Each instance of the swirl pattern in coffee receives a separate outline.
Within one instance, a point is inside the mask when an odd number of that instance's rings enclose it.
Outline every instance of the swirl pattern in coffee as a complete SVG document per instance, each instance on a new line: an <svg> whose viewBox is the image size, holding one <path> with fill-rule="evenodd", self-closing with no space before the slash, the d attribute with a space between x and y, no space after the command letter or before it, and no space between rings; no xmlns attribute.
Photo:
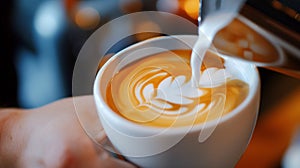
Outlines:
<svg viewBox="0 0 300 168"><path fill-rule="evenodd" d="M207 85L207 87L196 88L191 86L190 50L175 50L152 55L134 62L128 65L115 74L108 85L106 97L107 104L117 113L123 117L133 122L144 125L155 126L155 127L184 126L195 124L199 124L218 117L220 113L227 114L240 104L244 100L248 93L248 84L236 78L229 73L223 65L224 61L222 59L222 66L213 63L220 60L221 58L216 59L216 56L209 51L204 59L209 59L208 64L201 67L201 76L200 83L206 83L212 81L211 85Z"/></svg>

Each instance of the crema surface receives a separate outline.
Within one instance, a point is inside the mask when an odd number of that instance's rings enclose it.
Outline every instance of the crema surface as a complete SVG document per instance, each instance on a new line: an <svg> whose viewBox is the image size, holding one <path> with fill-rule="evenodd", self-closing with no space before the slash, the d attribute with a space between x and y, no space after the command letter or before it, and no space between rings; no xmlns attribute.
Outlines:
<svg viewBox="0 0 300 168"><path fill-rule="evenodd" d="M115 74L108 85L106 95L106 100L111 109L121 116L135 123L156 127L185 126L202 123L222 116L230 112L242 102L248 94L248 84L243 81L236 78L229 73L224 65L224 60L218 57L211 52L207 52L205 58L207 63L201 67L200 88L192 87L190 62L191 50L173 50L149 56L134 62L128 65Z"/></svg>

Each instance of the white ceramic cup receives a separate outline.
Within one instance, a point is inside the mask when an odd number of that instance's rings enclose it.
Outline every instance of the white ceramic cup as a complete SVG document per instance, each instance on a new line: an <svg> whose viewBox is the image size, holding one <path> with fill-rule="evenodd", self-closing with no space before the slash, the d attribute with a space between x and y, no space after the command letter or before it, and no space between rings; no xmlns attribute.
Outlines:
<svg viewBox="0 0 300 168"><path fill-rule="evenodd" d="M114 55L100 70L97 75L94 85L94 95L99 117L109 139L117 150L131 162L141 167L149 167L153 168L166 167L234 167L237 162L245 150L250 140L256 122L260 99L260 80L258 72L255 65L228 58L225 59L232 74L249 84L249 92L244 101L231 112L219 118L198 125L173 128L161 128L148 126L144 126L131 122L117 114L106 104L106 92L107 86L110 80L116 72L132 62L141 58L167 50L184 49L191 49L196 41L198 36L188 35L179 35L154 38L131 46Z"/></svg>

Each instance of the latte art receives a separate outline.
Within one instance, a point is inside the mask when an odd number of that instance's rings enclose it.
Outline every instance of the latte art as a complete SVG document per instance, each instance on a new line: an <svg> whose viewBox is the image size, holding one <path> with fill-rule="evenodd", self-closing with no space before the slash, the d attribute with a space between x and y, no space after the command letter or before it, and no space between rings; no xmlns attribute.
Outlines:
<svg viewBox="0 0 300 168"><path fill-rule="evenodd" d="M198 124L212 119L216 118L219 113L225 114L231 111L242 102L248 93L248 85L243 81L236 79L227 71L225 67L214 66L214 57L208 57L210 64L208 67L201 66L202 75L200 79L201 86L208 86L199 88L192 87L190 61L191 50L175 50L161 53L144 58L128 65L117 73L115 75L110 82L107 88L107 103L112 109L120 115L129 120L143 125L147 125L161 127L190 125L194 123ZM209 113L216 113L214 117L207 118ZM214 116L214 114L209 115Z"/></svg>
<svg viewBox="0 0 300 168"><path fill-rule="evenodd" d="M183 114L187 113L191 111L195 111L197 109L190 109L189 106L196 103L199 97L203 94L201 90L191 87L190 82L186 82L185 76L181 76L173 77L167 73L159 73L153 76L148 80L137 85L135 89L135 95L138 100L139 105L137 106L143 108L147 108L159 114L170 115L176 115ZM159 77L162 77L162 79L158 80ZM196 108L196 106L192 106L192 108Z"/></svg>

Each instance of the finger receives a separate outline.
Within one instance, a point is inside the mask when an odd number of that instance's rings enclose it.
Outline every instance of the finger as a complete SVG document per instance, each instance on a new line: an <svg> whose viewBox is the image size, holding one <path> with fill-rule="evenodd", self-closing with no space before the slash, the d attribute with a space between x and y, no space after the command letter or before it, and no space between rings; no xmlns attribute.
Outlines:
<svg viewBox="0 0 300 168"><path fill-rule="evenodd" d="M132 164L123 160L118 159L113 157L109 154L107 152L103 152L99 157L99 164L104 167L107 168L133 168L137 167Z"/></svg>

